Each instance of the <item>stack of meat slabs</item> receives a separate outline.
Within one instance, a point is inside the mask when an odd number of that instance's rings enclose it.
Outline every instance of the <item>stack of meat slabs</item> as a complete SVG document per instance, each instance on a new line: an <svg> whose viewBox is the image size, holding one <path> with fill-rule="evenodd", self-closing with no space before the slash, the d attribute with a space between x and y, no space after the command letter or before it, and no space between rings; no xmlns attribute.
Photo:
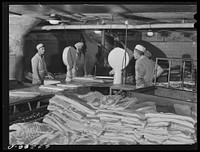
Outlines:
<svg viewBox="0 0 200 152"><path fill-rule="evenodd" d="M53 85L42 85L38 88L41 90L47 92L57 92L67 90L65 88Z"/></svg>
<svg viewBox="0 0 200 152"><path fill-rule="evenodd" d="M147 123L144 129L138 129L139 133L143 135L147 143L158 144L194 144L196 141L195 127L196 121L192 117L179 115L170 113L146 113L145 115ZM142 143L145 144L145 142Z"/></svg>
<svg viewBox="0 0 200 152"><path fill-rule="evenodd" d="M85 82L98 83L104 83L104 81L100 79L96 79L93 77L75 77L71 80L77 82Z"/></svg>
<svg viewBox="0 0 200 152"><path fill-rule="evenodd" d="M87 144L91 145L102 144L104 145L109 144L129 144L127 145L139 144L143 145L148 144L154 144L158 145L165 144L194 144L196 141L196 127L197 121L191 117L185 116L169 113L157 113L159 112L149 110L148 106L154 106L152 102L143 103L133 102L135 105L135 109L128 109L128 108L120 110L118 109L109 109L108 106L114 106L121 100L120 96L107 96L101 99L105 102L109 104L102 104L104 105L108 105L103 108L96 109L91 106L85 101L77 97L77 96L66 93L60 92L50 99L48 107L49 113L45 115L43 119L43 123L49 126L58 132L62 132L67 138L63 136L58 135L59 139L57 140L64 140L61 144L72 144L78 145ZM48 141L53 135L42 134L36 137L42 140L40 143L44 140ZM29 143L36 143L39 141L34 139L33 138L34 142L29 141ZM15 141L15 143L19 143L22 141ZM124 102L128 102L125 99ZM16 133L15 136L19 136Z"/></svg>
<svg viewBox="0 0 200 152"><path fill-rule="evenodd" d="M134 111L131 112L123 110L112 110L107 109L103 110L97 110L96 114L101 120L104 130L104 134L101 134L100 139L101 142L107 142L112 143L112 142L116 143L118 140L118 144L121 144L126 141L128 145L129 144L135 144L140 142L141 138L138 134L134 132L134 129L140 128L144 128L145 124L144 114L139 113Z"/></svg>
<svg viewBox="0 0 200 152"><path fill-rule="evenodd" d="M86 103L91 103L95 101L95 99L99 99L104 96L103 94L97 91L93 91L95 92L90 92L86 94L82 95L78 95L78 97L86 101L88 102Z"/></svg>
<svg viewBox="0 0 200 152"><path fill-rule="evenodd" d="M83 87L83 85L71 84L57 84L58 87L61 87L65 89L76 89L80 87Z"/></svg>
<svg viewBox="0 0 200 152"><path fill-rule="evenodd" d="M68 96L62 95L55 95L54 97L49 100L49 104L47 109L51 112L44 116L43 122L44 122L53 126L59 130L65 132L69 131L77 136L76 140L70 144L84 144L87 140L88 144L94 144L96 140L95 138L103 131L102 126L99 118L95 117L95 113L94 109L85 103L81 101L82 100L77 97L72 95L66 95Z"/></svg>

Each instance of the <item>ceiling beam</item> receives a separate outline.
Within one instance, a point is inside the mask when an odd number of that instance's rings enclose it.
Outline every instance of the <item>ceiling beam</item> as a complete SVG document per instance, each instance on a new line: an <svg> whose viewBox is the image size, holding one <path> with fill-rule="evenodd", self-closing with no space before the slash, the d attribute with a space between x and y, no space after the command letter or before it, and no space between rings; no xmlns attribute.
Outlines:
<svg viewBox="0 0 200 152"><path fill-rule="evenodd" d="M74 29L106 29L138 29L159 29L157 28L164 29L169 29L178 28L176 29L185 28L194 28L194 23L182 23L178 24L154 24L148 25L150 24L140 25L127 25L127 28L126 25L115 25L117 24L111 25L55 25L39 26L34 28L33 31L38 30L51 30Z"/></svg>
<svg viewBox="0 0 200 152"><path fill-rule="evenodd" d="M189 18L187 19L194 18L194 14L196 13L192 12L147 12L149 13L145 12L143 13L129 13L125 15L129 16L133 16L131 15L135 16L147 18L160 19L178 19L176 18L180 19Z"/></svg>
<svg viewBox="0 0 200 152"><path fill-rule="evenodd" d="M62 14L56 14L64 18L69 18L77 21L81 21L82 23L83 20L79 18L72 13L68 11L64 10L61 8L59 8L55 6L49 5L48 7L55 10L59 12L62 12L66 14L67 15L69 16L60 15ZM85 16L83 15L79 13L79 15Z"/></svg>

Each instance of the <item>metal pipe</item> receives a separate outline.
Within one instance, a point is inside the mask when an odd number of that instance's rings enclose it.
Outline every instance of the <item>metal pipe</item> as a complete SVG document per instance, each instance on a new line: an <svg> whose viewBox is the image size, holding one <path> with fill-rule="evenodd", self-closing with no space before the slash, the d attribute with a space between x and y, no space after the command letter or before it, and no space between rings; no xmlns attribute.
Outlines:
<svg viewBox="0 0 200 152"><path fill-rule="evenodd" d="M170 79L171 69L172 61L173 60L169 59L169 65L168 78L168 89L170 86Z"/></svg>
<svg viewBox="0 0 200 152"><path fill-rule="evenodd" d="M154 86L156 86L156 82L157 72L158 60L158 58L156 58L156 61L154 73Z"/></svg>
<svg viewBox="0 0 200 152"><path fill-rule="evenodd" d="M127 76L126 71L127 73L126 68L126 62L127 58L126 60L127 46L127 37L128 29L127 31L128 27L128 23L126 22L125 21L126 26L126 30L125 43L125 54L124 52L125 57L124 55L125 59L124 71L124 75L123 84L126 84L126 74ZM127 24L126 25L126 23L127 23ZM123 61L122 60L122 62L123 62ZM123 66L122 67L123 69Z"/></svg>
<svg viewBox="0 0 200 152"><path fill-rule="evenodd" d="M182 79L182 90L184 86L185 71L185 68L186 64L185 66L186 62L185 60L182 60L183 64L183 69L182 76L183 74Z"/></svg>
<svg viewBox="0 0 200 152"><path fill-rule="evenodd" d="M32 29L32 31L41 30L54 30L71 29L111 29L109 28L116 29L126 29L126 25L120 24L114 24L110 25L53 25L39 26ZM151 29L160 28L164 29L165 27L166 29L173 28L194 28L194 23L179 23L175 24L151 24ZM143 25L130 25L129 24L128 29L148 29L150 28L149 24L145 24Z"/></svg>

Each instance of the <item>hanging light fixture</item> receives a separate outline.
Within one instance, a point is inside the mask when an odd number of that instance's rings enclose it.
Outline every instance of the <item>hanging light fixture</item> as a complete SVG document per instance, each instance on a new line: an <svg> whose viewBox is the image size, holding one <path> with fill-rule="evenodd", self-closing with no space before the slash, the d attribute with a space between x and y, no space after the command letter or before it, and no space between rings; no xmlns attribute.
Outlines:
<svg viewBox="0 0 200 152"><path fill-rule="evenodd" d="M94 33L99 34L101 34L102 31L99 30L95 30Z"/></svg>
<svg viewBox="0 0 200 152"><path fill-rule="evenodd" d="M57 19L55 14L51 14L51 15L48 21L50 22L48 23L55 25L60 23L58 22L61 22L58 18Z"/></svg>
<svg viewBox="0 0 200 152"><path fill-rule="evenodd" d="M151 23L150 26L149 24L150 28L147 33L147 35L151 37L151 36L155 35L154 34L151 28Z"/></svg>

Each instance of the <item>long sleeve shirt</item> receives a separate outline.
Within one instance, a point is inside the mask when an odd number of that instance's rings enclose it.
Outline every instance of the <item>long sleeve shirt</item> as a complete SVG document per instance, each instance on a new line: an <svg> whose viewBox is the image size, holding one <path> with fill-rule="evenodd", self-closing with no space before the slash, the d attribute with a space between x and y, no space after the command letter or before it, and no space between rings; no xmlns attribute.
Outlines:
<svg viewBox="0 0 200 152"><path fill-rule="evenodd" d="M76 61L75 65L76 71L76 76L84 76L86 71L86 63L84 54L82 53L78 54L77 52L76 57Z"/></svg>
<svg viewBox="0 0 200 152"><path fill-rule="evenodd" d="M140 58L136 60L135 68L135 72L136 86L137 88L150 86L152 85L153 75L154 77L154 72L155 64L149 59L145 56L141 56Z"/></svg>
<svg viewBox="0 0 200 152"><path fill-rule="evenodd" d="M33 77L33 82L31 83L36 84L40 82L38 81L43 81L48 72L46 67L46 63L45 62L44 57L40 56L37 52L36 54L31 60L32 69Z"/></svg>

